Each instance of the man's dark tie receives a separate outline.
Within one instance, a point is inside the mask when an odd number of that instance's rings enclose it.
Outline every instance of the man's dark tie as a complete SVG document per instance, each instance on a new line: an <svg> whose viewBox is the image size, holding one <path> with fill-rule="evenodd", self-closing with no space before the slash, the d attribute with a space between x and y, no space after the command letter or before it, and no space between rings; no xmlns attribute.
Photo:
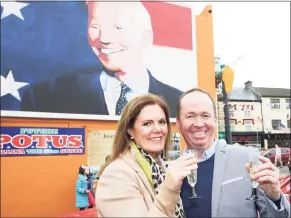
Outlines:
<svg viewBox="0 0 291 218"><path fill-rule="evenodd" d="M117 102L116 107L116 115L120 115L124 107L128 102L127 97L126 99L126 95L130 90L130 89L126 84L122 83L121 84L121 91L120 96Z"/></svg>

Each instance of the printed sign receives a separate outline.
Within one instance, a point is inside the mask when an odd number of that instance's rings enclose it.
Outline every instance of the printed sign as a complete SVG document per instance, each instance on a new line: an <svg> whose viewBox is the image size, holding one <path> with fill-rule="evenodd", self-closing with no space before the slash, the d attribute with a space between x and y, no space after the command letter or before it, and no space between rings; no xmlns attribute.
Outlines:
<svg viewBox="0 0 291 218"><path fill-rule="evenodd" d="M88 149L88 165L91 167L95 167L99 169L105 162L106 157L110 155L111 155L113 142L114 142L114 139L116 132L115 130L107 130L89 129L88 132L88 139L87 143ZM168 156L169 160L174 160L180 157L180 151L181 137L179 132L174 132L173 134L172 132L171 142L171 146L168 152Z"/></svg>
<svg viewBox="0 0 291 218"><path fill-rule="evenodd" d="M85 132L84 128L46 128L24 127L1 127L1 134L0 138L1 146L1 156L17 156L40 155L52 155L75 154L84 154L85 148L84 150L85 145L84 140L85 136Z"/></svg>
<svg viewBox="0 0 291 218"><path fill-rule="evenodd" d="M88 149L88 165L91 167L96 167L98 170L105 162L106 157L110 155L112 151L112 147L116 131L114 130L107 130L89 129L88 132L88 143L87 141Z"/></svg>

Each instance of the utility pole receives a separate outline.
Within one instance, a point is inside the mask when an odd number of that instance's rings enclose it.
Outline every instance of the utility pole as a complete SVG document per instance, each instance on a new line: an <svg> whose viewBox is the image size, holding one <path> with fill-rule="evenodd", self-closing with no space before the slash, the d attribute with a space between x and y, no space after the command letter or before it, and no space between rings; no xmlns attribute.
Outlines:
<svg viewBox="0 0 291 218"><path fill-rule="evenodd" d="M223 101L224 105L224 114L225 130L225 139L227 143L228 144L232 144L232 136L230 126L230 118L229 113L228 96L225 87L225 83L222 79L221 83L222 82Z"/></svg>
<svg viewBox="0 0 291 218"><path fill-rule="evenodd" d="M225 139L227 143L228 144L232 144L232 136L231 131L229 110L228 97L228 93L230 93L231 92L234 78L234 70L235 66L234 65L244 56L241 56L231 63L225 66L221 70L220 60L219 56L215 58L215 69L216 77L221 83L221 88L223 96L224 110L225 131Z"/></svg>

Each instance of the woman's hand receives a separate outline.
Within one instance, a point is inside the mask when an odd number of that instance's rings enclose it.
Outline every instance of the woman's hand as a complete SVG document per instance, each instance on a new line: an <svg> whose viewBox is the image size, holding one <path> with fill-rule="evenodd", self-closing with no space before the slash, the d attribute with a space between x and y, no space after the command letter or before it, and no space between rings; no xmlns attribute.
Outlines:
<svg viewBox="0 0 291 218"><path fill-rule="evenodd" d="M188 176L191 172L192 170L196 170L198 167L197 163L198 161L192 154L188 154L180 157L176 160L169 162L168 165L169 165L167 169L166 178L167 179L171 180L171 183L170 183L172 187L168 187L175 191L179 191L180 189L184 178Z"/></svg>

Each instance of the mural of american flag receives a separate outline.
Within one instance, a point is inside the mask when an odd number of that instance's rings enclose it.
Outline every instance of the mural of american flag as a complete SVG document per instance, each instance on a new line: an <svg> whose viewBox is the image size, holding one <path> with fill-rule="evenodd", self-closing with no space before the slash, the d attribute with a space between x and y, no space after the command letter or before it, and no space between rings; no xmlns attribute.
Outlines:
<svg viewBox="0 0 291 218"><path fill-rule="evenodd" d="M86 30L87 24L86 9L81 2L1 2L1 110L19 110L21 96L26 87L31 84L51 79L53 77L69 72L75 68L81 68L85 66L99 65L86 40ZM78 16L73 15L78 14Z"/></svg>

